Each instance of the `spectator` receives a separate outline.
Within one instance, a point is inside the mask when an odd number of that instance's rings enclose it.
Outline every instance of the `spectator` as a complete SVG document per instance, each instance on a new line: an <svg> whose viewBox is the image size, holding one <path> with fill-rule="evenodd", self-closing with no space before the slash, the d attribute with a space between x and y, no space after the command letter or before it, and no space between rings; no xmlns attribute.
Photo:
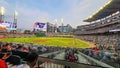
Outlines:
<svg viewBox="0 0 120 68"><path fill-rule="evenodd" d="M0 59L0 68L8 68L7 64L4 60Z"/></svg>
<svg viewBox="0 0 120 68"><path fill-rule="evenodd" d="M69 56L69 60L70 62L74 62L75 60L75 59L74 55L70 55L72 56Z"/></svg>
<svg viewBox="0 0 120 68"><path fill-rule="evenodd" d="M0 58L0 68L8 68L8 66L6 62L5 61L9 56L6 52L2 58L1 60Z"/></svg>
<svg viewBox="0 0 120 68"><path fill-rule="evenodd" d="M27 63L20 66L18 67L21 68L33 68L35 66L38 56L38 54L34 52L30 53L29 53L26 60L27 62Z"/></svg>
<svg viewBox="0 0 120 68"><path fill-rule="evenodd" d="M114 54L113 54L111 58L113 62L119 63L118 62L118 55Z"/></svg>
<svg viewBox="0 0 120 68"><path fill-rule="evenodd" d="M77 63L78 61L78 55L76 53L74 54L75 60Z"/></svg>
<svg viewBox="0 0 120 68"><path fill-rule="evenodd" d="M7 60L7 62L11 63L7 66L9 66L9 68L18 68L19 65L21 65L21 57L20 57L16 55L11 55Z"/></svg>

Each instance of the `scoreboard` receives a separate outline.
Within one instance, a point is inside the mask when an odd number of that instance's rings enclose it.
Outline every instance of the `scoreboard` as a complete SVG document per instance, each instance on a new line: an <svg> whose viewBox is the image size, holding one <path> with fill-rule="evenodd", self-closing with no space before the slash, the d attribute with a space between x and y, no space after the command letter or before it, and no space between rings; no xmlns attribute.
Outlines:
<svg viewBox="0 0 120 68"><path fill-rule="evenodd" d="M37 22L35 22L34 25L34 29L40 31L47 31L47 23Z"/></svg>

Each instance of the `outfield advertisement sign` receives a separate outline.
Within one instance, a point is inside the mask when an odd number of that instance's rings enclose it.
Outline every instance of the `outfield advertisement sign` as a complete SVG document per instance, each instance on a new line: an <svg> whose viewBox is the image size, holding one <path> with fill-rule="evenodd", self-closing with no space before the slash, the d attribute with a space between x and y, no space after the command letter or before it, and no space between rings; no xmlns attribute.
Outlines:
<svg viewBox="0 0 120 68"><path fill-rule="evenodd" d="M47 31L47 24L45 23L39 22L35 22L34 25L34 29L37 31Z"/></svg>
<svg viewBox="0 0 120 68"><path fill-rule="evenodd" d="M0 27L4 27L6 29L16 30L17 26L17 23L11 22L7 22L7 21L3 23L0 23Z"/></svg>
<svg viewBox="0 0 120 68"><path fill-rule="evenodd" d="M7 29L6 26L0 23L0 30L6 30Z"/></svg>

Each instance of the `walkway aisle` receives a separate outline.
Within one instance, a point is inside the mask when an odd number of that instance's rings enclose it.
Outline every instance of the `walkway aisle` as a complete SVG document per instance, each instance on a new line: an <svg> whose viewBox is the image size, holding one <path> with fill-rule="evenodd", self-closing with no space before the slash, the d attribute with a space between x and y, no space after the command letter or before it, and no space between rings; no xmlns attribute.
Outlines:
<svg viewBox="0 0 120 68"><path fill-rule="evenodd" d="M79 54L77 54L78 56L78 61L79 63L90 64L84 57Z"/></svg>
<svg viewBox="0 0 120 68"><path fill-rule="evenodd" d="M54 59L64 60L65 54L65 52L63 52L54 57Z"/></svg>
<svg viewBox="0 0 120 68"><path fill-rule="evenodd" d="M40 66L42 66L46 68L64 68L64 66L56 64L50 63L46 63L48 62L44 63ZM54 59L64 60L65 52L61 53L55 56Z"/></svg>

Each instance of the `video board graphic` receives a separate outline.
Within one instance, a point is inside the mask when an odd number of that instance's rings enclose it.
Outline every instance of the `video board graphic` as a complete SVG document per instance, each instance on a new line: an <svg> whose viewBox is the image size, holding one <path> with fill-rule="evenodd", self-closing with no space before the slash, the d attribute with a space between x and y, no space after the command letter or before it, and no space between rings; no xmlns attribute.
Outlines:
<svg viewBox="0 0 120 68"><path fill-rule="evenodd" d="M36 30L43 31L47 31L47 24L46 23L36 22L34 24L34 29Z"/></svg>

